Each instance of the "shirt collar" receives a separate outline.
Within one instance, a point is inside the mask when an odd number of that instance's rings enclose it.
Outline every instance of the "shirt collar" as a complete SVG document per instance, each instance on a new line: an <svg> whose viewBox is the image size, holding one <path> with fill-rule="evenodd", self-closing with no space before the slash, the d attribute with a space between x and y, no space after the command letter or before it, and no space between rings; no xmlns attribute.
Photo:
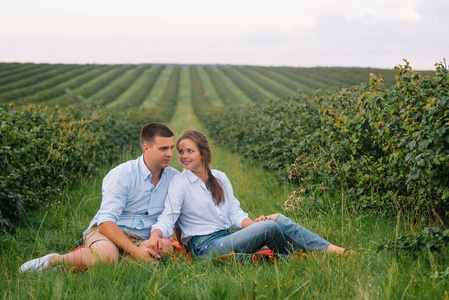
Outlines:
<svg viewBox="0 0 449 300"><path fill-rule="evenodd" d="M139 166L141 174L143 177L145 180L148 176L151 181L153 175L149 169L146 165L144 161L143 155L141 156L140 156L138 160L139 162ZM161 172L161 180L164 176L165 172L164 173L165 167Z"/></svg>
<svg viewBox="0 0 449 300"><path fill-rule="evenodd" d="M139 162L139 166L141 174L144 177L142 178L152 177L152 174L146 165L144 161L143 155L141 156L140 156L138 160Z"/></svg>
<svg viewBox="0 0 449 300"><path fill-rule="evenodd" d="M185 173L187 177L190 181L190 182L194 182L199 179L191 170L187 170L185 169L184 168L183 173Z"/></svg>

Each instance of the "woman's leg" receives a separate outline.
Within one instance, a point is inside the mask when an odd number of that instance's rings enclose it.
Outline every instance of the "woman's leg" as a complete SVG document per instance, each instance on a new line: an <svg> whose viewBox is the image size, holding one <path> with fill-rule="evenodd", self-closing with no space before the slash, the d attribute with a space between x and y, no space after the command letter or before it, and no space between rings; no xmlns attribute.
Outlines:
<svg viewBox="0 0 449 300"><path fill-rule="evenodd" d="M289 245L281 229L275 221L265 221L263 222L257 222L245 228L228 235L216 239L207 246L205 248L205 252L211 254L227 254L233 251L240 253L254 253L265 246L274 251L280 253L287 253Z"/></svg>
<svg viewBox="0 0 449 300"><path fill-rule="evenodd" d="M297 224L282 214L278 214L275 220L276 224L278 224L281 229L287 240L295 246L303 248L304 250L313 251L319 251L328 249L328 247L332 244L316 234ZM261 222L267 222L266 220Z"/></svg>

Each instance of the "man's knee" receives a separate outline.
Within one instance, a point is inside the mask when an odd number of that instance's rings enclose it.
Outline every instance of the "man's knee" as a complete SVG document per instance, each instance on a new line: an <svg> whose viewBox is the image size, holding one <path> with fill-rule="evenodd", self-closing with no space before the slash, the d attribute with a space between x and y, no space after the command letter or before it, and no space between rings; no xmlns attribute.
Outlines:
<svg viewBox="0 0 449 300"><path fill-rule="evenodd" d="M107 263L118 261L119 253L118 247L113 243L108 241L98 241L91 245L90 249L96 261Z"/></svg>

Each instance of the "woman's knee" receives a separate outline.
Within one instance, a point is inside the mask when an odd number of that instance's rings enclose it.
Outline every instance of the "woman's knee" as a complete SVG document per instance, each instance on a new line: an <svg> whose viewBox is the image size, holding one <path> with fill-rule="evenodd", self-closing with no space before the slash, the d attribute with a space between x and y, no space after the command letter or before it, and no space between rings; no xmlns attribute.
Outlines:
<svg viewBox="0 0 449 300"><path fill-rule="evenodd" d="M272 220L275 221L278 217L280 214L281 213L275 213L273 214L272 214L268 217Z"/></svg>
<svg viewBox="0 0 449 300"><path fill-rule="evenodd" d="M280 224L280 225L285 223L287 224L296 223L293 220L280 213L277 213L273 215L276 215L275 221L279 224Z"/></svg>
<svg viewBox="0 0 449 300"><path fill-rule="evenodd" d="M272 235L276 235L282 233L282 230L279 225L275 222L271 220L269 221L267 221L259 222L263 224L263 228L266 234L267 233L268 233Z"/></svg>

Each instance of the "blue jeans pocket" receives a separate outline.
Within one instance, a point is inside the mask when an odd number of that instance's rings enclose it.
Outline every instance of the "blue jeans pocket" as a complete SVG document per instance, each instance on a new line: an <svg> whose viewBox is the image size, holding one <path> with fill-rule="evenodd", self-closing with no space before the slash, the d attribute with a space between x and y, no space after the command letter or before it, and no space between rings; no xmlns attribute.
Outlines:
<svg viewBox="0 0 449 300"><path fill-rule="evenodd" d="M195 236L191 238L188 242L188 246L191 253L193 252L196 256L200 256L206 253L204 252L207 251L207 241L211 238L213 234L208 234L210 235Z"/></svg>
<svg viewBox="0 0 449 300"><path fill-rule="evenodd" d="M227 233L226 229L221 231L218 231L207 235L195 236L191 238L190 239L187 244L191 253L193 252L196 256L201 256L209 253L211 249L210 248L210 244L216 239L226 235Z"/></svg>

